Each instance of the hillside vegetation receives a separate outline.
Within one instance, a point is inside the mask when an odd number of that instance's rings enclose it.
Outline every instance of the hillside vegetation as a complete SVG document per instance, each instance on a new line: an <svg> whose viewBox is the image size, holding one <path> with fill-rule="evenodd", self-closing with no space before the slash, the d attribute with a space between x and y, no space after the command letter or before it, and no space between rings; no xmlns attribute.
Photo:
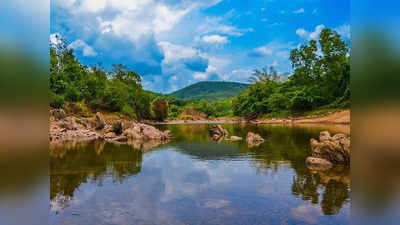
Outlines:
<svg viewBox="0 0 400 225"><path fill-rule="evenodd" d="M202 81L204 82L199 82L174 92L169 95L183 99L199 101L203 99L209 102L215 101L221 99L225 99L234 97L248 88L249 84L240 83L236 82L209 81Z"/></svg>
<svg viewBox="0 0 400 225"><path fill-rule="evenodd" d="M112 69L104 69L101 64L89 67L80 63L66 43L62 42L56 46L50 46L50 106L56 108L63 108L73 113L87 116L97 111L102 111L140 120L145 119L161 120L168 119L180 119L184 120L236 116L250 119L260 117L285 117L291 115L301 115L311 111L350 108L350 56L348 47L337 32L329 29L323 29L318 40L311 40L307 45L303 45L291 51L290 58L294 72L290 74L280 74L272 67L254 70L253 76L249 80L251 85L242 83L228 82L205 81L194 84L168 95L143 90L141 76L124 65L112 65Z"/></svg>

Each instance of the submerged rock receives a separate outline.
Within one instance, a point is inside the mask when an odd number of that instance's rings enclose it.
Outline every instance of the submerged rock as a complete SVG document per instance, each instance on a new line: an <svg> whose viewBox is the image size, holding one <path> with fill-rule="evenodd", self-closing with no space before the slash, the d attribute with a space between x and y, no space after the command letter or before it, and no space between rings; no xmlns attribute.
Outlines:
<svg viewBox="0 0 400 225"><path fill-rule="evenodd" d="M322 159L328 161L333 164L337 164L341 165L350 166L350 137L343 134L337 134L332 137L328 131L324 131L320 133L319 141L311 138L310 143L312 151L312 157Z"/></svg>
<svg viewBox="0 0 400 225"><path fill-rule="evenodd" d="M256 147L260 145L260 144L264 142L264 139L258 134L254 134L256 133L249 132L247 135L246 140L248 144L248 145L251 149L251 147Z"/></svg>

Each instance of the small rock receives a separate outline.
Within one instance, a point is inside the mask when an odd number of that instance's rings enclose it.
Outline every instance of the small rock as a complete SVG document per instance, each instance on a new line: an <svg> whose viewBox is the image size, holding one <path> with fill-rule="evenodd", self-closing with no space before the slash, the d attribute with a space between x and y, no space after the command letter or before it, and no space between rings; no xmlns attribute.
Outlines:
<svg viewBox="0 0 400 225"><path fill-rule="evenodd" d="M264 140L259 134L254 134L256 133L249 132L247 135L246 140L248 144L249 147L254 147L258 146L265 141Z"/></svg>
<svg viewBox="0 0 400 225"><path fill-rule="evenodd" d="M232 141L239 141L243 139L242 137L235 136L231 136L230 139Z"/></svg>
<svg viewBox="0 0 400 225"><path fill-rule="evenodd" d="M220 125L216 125L209 129L209 133L210 135L215 141L220 140L223 138L226 138L228 135L228 131L225 129Z"/></svg>

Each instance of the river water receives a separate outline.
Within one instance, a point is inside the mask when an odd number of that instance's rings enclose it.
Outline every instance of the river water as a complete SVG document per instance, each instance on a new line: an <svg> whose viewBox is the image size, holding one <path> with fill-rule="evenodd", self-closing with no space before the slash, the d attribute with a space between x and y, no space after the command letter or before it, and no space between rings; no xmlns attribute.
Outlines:
<svg viewBox="0 0 400 225"><path fill-rule="evenodd" d="M317 138L321 130L328 130L333 134L340 132L349 133L349 126L309 126L295 127L279 125L263 125L223 124L230 134L243 137L250 131L259 133L266 141L258 147L249 148L245 140L237 142L224 141L218 142L212 141L208 134L208 129L211 124L176 124L174 125L157 125L161 130L170 129L175 137L168 143L149 142L145 143L115 144L99 142L83 143L73 143L63 146L58 146L50 148L50 224L86 225L93 224L177 225L182 224L192 225L209 224L221 225L225 224L250 225L264 224L273 225L302 225L306 224L345 225L350 223L350 181L349 170L338 167L326 172L310 171L305 165L305 159L310 153L309 138Z"/></svg>

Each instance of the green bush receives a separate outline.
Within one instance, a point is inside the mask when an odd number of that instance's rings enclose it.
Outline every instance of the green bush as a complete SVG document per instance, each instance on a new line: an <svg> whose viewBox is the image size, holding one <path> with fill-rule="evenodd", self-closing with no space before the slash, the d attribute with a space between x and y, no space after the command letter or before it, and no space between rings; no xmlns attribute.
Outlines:
<svg viewBox="0 0 400 225"><path fill-rule="evenodd" d="M58 95L53 93L51 93L50 98L50 106L56 108L62 108L65 103L64 98L62 95Z"/></svg>
<svg viewBox="0 0 400 225"><path fill-rule="evenodd" d="M133 108L127 105L124 105L121 110L121 114L130 118L136 118L135 112L134 112Z"/></svg>

